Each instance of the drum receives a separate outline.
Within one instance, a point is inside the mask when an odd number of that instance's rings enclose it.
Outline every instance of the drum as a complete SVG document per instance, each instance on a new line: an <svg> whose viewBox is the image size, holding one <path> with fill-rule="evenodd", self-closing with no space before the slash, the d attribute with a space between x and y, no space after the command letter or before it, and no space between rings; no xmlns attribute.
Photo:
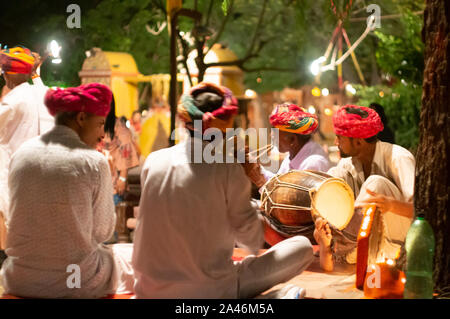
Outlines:
<svg viewBox="0 0 450 319"><path fill-rule="evenodd" d="M261 207L266 220L272 229L285 238L297 235L303 235L314 241L313 235L314 229L314 221L319 215L327 220L330 225L339 230L344 229L350 221L353 215L354 207L354 197L353 192L349 186L341 179L332 177L332 176L322 172L307 170L300 171L294 170L283 174L279 174L273 177L262 187L261 202Z"/></svg>

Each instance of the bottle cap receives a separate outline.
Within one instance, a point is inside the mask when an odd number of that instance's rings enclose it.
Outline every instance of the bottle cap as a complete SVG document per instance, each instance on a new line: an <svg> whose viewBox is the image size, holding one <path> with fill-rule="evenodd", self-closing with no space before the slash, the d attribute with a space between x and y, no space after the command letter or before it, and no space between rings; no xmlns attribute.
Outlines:
<svg viewBox="0 0 450 319"><path fill-rule="evenodd" d="M425 214L424 213L420 213L417 215L417 219L421 220L425 219Z"/></svg>

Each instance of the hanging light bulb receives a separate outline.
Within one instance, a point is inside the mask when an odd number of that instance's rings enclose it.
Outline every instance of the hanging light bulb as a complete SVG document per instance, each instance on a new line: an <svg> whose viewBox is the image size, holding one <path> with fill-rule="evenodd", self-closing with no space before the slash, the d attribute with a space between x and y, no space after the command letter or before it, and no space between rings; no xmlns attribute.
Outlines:
<svg viewBox="0 0 450 319"><path fill-rule="evenodd" d="M62 60L60 56L60 52L62 48L57 42L56 40L52 40L49 45L48 48L50 52L50 55L53 57L52 62L53 63L58 64L62 62Z"/></svg>
<svg viewBox="0 0 450 319"><path fill-rule="evenodd" d="M319 74L321 70L321 64L326 61L326 58L323 56L320 57L312 62L310 68L311 73L315 76Z"/></svg>

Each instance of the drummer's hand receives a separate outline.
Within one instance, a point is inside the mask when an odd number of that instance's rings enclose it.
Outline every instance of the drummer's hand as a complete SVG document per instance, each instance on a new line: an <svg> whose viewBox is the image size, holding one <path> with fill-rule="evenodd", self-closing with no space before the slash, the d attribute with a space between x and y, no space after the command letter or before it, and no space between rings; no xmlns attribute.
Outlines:
<svg viewBox="0 0 450 319"><path fill-rule="evenodd" d="M355 207L364 207L367 205L376 205L380 212L385 213L388 211L390 211L391 205L393 198L380 194L374 192L368 189L366 190L370 197L370 198L363 200L356 204L355 203Z"/></svg>
<svg viewBox="0 0 450 319"><path fill-rule="evenodd" d="M398 200L392 197L380 194L367 189L367 193L372 196L367 199L361 201L354 207L363 207L367 205L376 205L380 212L383 213L389 212L410 218L412 218L414 212L413 203L410 203Z"/></svg>
<svg viewBox="0 0 450 319"><path fill-rule="evenodd" d="M318 217L315 222L315 226L314 237L319 245L321 246L328 247L331 245L331 241L332 237L331 230L328 223L324 218Z"/></svg>

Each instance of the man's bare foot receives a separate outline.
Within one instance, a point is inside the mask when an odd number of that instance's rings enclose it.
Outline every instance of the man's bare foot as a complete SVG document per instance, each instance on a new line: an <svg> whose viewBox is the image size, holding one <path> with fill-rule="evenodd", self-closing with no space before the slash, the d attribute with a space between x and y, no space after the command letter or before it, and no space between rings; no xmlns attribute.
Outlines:
<svg viewBox="0 0 450 319"><path fill-rule="evenodd" d="M331 241L332 237L331 230L327 221L321 218L317 218L315 222L315 226L314 237L320 248L320 264L322 268L326 271L332 271L334 267L334 264L332 256L331 247Z"/></svg>
<svg viewBox="0 0 450 319"><path fill-rule="evenodd" d="M331 243L332 236L331 234L331 230L327 221L319 217L319 218L316 219L315 226L314 237L317 243L321 246L329 247Z"/></svg>

